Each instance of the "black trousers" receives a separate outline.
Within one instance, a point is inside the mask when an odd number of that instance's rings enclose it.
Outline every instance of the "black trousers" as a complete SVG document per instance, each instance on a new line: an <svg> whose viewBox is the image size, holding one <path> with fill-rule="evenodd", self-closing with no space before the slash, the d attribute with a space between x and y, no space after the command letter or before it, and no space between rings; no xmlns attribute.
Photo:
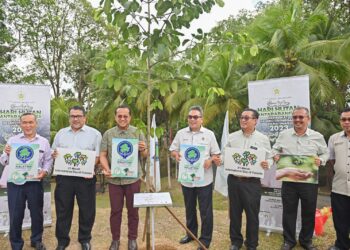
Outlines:
<svg viewBox="0 0 350 250"><path fill-rule="evenodd" d="M229 175L227 180L228 184L228 193L230 205L230 234L231 244L240 247L243 245L243 237L241 233L242 219L242 214L244 210L246 217L246 240L244 243L247 248L251 249L255 249L258 245L259 223L259 217L261 194L261 186L260 179L256 178L243 178L237 177L233 175Z"/></svg>
<svg viewBox="0 0 350 250"><path fill-rule="evenodd" d="M336 232L337 238L335 242L335 246L342 250L346 250L350 249L350 236L349 238L350 232L350 196L343 195L331 192L331 203L333 214L333 219L334 225Z"/></svg>
<svg viewBox="0 0 350 250"><path fill-rule="evenodd" d="M198 199L201 221L201 234L199 240L207 247L209 247L212 238L213 228L213 214L212 199L213 185L212 184L202 187L188 187L182 186L186 211L186 225L191 232L196 236L198 232L198 224L196 207L197 205L197 199Z"/></svg>
<svg viewBox="0 0 350 250"><path fill-rule="evenodd" d="M27 202L30 211L31 223L31 243L35 244L42 241L43 229L43 205L44 191L42 182L33 181L31 182L27 182L22 185L18 185L11 183L7 183L7 188L8 204L10 220L10 238L11 246L13 250L20 250L23 248L24 242L22 238L22 227L26 203Z"/></svg>
<svg viewBox="0 0 350 250"><path fill-rule="evenodd" d="M79 208L79 223L78 242L83 243L90 242L91 238L91 231L94 223L96 211L96 187L95 189L96 179L95 175L92 179L86 179L81 177L61 176L56 176L56 186L54 195L56 208L56 237L58 241L58 245L64 246L68 246L70 242L69 234L72 222L75 198L76 197Z"/></svg>
<svg viewBox="0 0 350 250"><path fill-rule="evenodd" d="M315 220L315 213L317 202L318 185L307 183L283 182L282 185L282 194L283 216L282 220L284 241L292 246L296 246L296 223L299 199L300 199L301 203L301 213L302 227L299 236L299 240L300 244L305 245L312 243L312 238L314 230Z"/></svg>

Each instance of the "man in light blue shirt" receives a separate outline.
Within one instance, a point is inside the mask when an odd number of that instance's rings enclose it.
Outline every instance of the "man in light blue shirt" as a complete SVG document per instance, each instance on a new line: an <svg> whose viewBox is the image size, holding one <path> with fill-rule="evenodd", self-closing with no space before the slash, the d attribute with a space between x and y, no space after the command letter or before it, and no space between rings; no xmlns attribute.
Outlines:
<svg viewBox="0 0 350 250"><path fill-rule="evenodd" d="M36 130L37 126L37 119L34 113L23 113L20 118L20 126L23 133L14 136L9 139L0 158L0 163L6 167L9 163L9 157L12 152L11 147L12 144L39 144L39 158L38 175L36 178L41 181L28 181L21 185L8 182L7 185L8 204L10 219L10 239L12 250L20 250L23 248L24 242L22 238L22 226L26 204L27 201L31 217L31 229L32 233L31 238L31 246L38 250L45 250L46 248L42 242L43 228L43 205L44 193L43 184L41 180L50 172L52 163L51 151L49 143L47 139L37 134Z"/></svg>
<svg viewBox="0 0 350 250"><path fill-rule="evenodd" d="M69 245L70 241L69 233L72 221L74 202L76 197L79 208L79 227L78 240L81 244L83 250L87 250L91 249L91 231L94 223L96 211L96 192L95 187L96 181L96 177L90 178L56 175L55 199L57 223L56 221L56 236L58 243L56 250L63 250ZM70 126L62 129L56 134L52 147L55 150L53 155L55 159L60 152L57 148L75 148L83 150L96 151L96 156L95 165L99 160L99 154L101 139L101 133L95 129L86 125L86 116L84 108L79 106L72 106L69 111L69 120Z"/></svg>

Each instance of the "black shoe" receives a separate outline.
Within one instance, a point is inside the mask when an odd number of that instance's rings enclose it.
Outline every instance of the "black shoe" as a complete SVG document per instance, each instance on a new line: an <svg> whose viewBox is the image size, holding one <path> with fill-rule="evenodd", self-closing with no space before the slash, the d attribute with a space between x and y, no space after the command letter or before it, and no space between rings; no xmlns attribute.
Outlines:
<svg viewBox="0 0 350 250"><path fill-rule="evenodd" d="M81 243L81 246L82 250L91 250L92 248L91 249L91 244L88 242L84 242L86 243Z"/></svg>
<svg viewBox="0 0 350 250"><path fill-rule="evenodd" d="M292 246L287 243L283 243L282 247L281 245L281 250L292 250L293 248L293 246Z"/></svg>
<svg viewBox="0 0 350 250"><path fill-rule="evenodd" d="M187 235L185 236L184 237L180 239L179 243L181 244L185 244L190 242L194 240L189 236Z"/></svg>
<svg viewBox="0 0 350 250"><path fill-rule="evenodd" d="M311 243L307 244L300 244L302 248L304 248L306 250L319 250Z"/></svg>
<svg viewBox="0 0 350 250"><path fill-rule="evenodd" d="M56 250L65 250L66 248L66 246L58 245L56 248Z"/></svg>
<svg viewBox="0 0 350 250"><path fill-rule="evenodd" d="M342 250L336 246L332 246L327 250Z"/></svg>
<svg viewBox="0 0 350 250"><path fill-rule="evenodd" d="M128 250L137 250L138 249L137 242L136 240L129 240L128 243Z"/></svg>
<svg viewBox="0 0 350 250"><path fill-rule="evenodd" d="M241 247L239 247L235 245L231 245L229 249L230 250L240 250Z"/></svg>
<svg viewBox="0 0 350 250"><path fill-rule="evenodd" d="M36 249L37 250L46 250L46 249L45 245L41 242L34 242L36 243L32 242L31 245L31 247Z"/></svg>
<svg viewBox="0 0 350 250"><path fill-rule="evenodd" d="M113 240L111 243L110 248L109 246L109 250L119 250L120 242L119 240Z"/></svg>

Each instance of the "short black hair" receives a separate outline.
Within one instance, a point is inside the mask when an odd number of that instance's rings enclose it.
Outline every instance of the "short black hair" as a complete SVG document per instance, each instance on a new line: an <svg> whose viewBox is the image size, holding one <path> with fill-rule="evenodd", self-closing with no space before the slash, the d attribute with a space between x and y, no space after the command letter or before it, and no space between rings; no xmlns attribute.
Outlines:
<svg viewBox="0 0 350 250"><path fill-rule="evenodd" d="M37 117L34 113L30 112L26 112L22 114L21 113L20 120L21 120L23 116L27 116L30 115L34 116L35 120L36 121L37 121Z"/></svg>
<svg viewBox="0 0 350 250"><path fill-rule="evenodd" d="M257 119L259 118L259 114L257 110L250 108L245 108L242 112L242 113L246 111L249 111L253 113L253 117Z"/></svg>
<svg viewBox="0 0 350 250"><path fill-rule="evenodd" d="M203 116L203 110L201 106L197 105L193 106L192 105L189 109L189 112L193 110L199 111L201 116Z"/></svg>
<svg viewBox="0 0 350 250"><path fill-rule="evenodd" d="M298 106L294 108L292 113L293 113L298 110L304 110L306 112L307 116L311 117L310 116L310 112L308 108L302 106Z"/></svg>
<svg viewBox="0 0 350 250"><path fill-rule="evenodd" d="M341 111L341 115L343 113L350 112L350 107L346 107Z"/></svg>
<svg viewBox="0 0 350 250"><path fill-rule="evenodd" d="M84 107L76 105L69 108L69 114L71 110L78 110L82 111L83 115L85 116L86 115L86 111L85 111Z"/></svg>
<svg viewBox="0 0 350 250"><path fill-rule="evenodd" d="M115 110L115 116L117 114L117 110L121 108L128 109L130 117L131 115L131 109L129 105L125 104L122 104L118 106Z"/></svg>

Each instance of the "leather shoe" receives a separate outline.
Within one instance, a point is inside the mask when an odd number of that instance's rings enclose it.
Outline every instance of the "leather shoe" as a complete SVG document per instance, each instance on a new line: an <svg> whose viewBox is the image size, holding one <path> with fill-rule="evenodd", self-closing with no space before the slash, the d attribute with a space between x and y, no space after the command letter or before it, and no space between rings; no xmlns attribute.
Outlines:
<svg viewBox="0 0 350 250"><path fill-rule="evenodd" d="M113 240L111 243L110 248L109 246L109 250L119 250L120 242L119 240Z"/></svg>
<svg viewBox="0 0 350 250"><path fill-rule="evenodd" d="M81 246L82 250L91 250L92 248L91 249L91 244L88 242L84 242L86 243L81 243Z"/></svg>
<svg viewBox="0 0 350 250"><path fill-rule="evenodd" d="M46 250L46 249L45 245L41 242L37 242L33 243L32 241L31 246L31 247L35 248L37 250Z"/></svg>
<svg viewBox="0 0 350 250"><path fill-rule="evenodd" d="M184 237L180 239L179 243L181 244L185 244L191 242L193 239L189 236L188 235L184 236Z"/></svg>
<svg viewBox="0 0 350 250"><path fill-rule="evenodd" d="M306 250L319 250L311 243L307 244L306 245L304 244L300 244L302 248L304 248Z"/></svg>
<svg viewBox="0 0 350 250"><path fill-rule="evenodd" d="M230 250L240 250L240 247L239 247L235 245L231 245L229 249Z"/></svg>
<svg viewBox="0 0 350 250"><path fill-rule="evenodd" d="M332 246L327 250L342 250L336 246Z"/></svg>
<svg viewBox="0 0 350 250"><path fill-rule="evenodd" d="M64 250L67 248L65 246L59 245L56 247L56 250Z"/></svg>
<svg viewBox="0 0 350 250"><path fill-rule="evenodd" d="M281 250L292 250L293 248L293 246L292 246L287 243L283 243L282 247L281 245Z"/></svg>
<svg viewBox="0 0 350 250"><path fill-rule="evenodd" d="M137 242L136 240L129 240L128 243L128 250L137 250L138 249Z"/></svg>

